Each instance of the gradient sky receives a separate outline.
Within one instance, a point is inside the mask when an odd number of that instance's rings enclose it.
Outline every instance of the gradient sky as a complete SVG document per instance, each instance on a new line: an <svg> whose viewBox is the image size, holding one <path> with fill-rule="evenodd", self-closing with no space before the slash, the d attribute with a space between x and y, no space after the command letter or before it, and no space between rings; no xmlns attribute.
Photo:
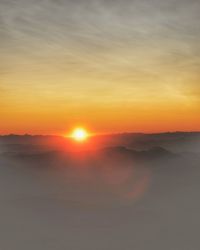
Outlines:
<svg viewBox="0 0 200 250"><path fill-rule="evenodd" d="M200 130L200 0L194 0L28 0L0 0L0 133L62 134L73 126L81 124L97 132L115 132L130 131L153 132L183 130Z"/></svg>

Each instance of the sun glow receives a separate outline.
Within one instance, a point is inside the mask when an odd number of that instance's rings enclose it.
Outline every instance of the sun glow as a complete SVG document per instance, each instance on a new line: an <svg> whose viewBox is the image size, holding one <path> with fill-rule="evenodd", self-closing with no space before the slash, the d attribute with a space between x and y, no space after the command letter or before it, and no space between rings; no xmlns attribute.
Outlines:
<svg viewBox="0 0 200 250"><path fill-rule="evenodd" d="M88 137L89 135L87 131L83 128L77 128L75 129L74 129L71 135L71 136L74 140L78 141L82 142L80 141L85 141Z"/></svg>

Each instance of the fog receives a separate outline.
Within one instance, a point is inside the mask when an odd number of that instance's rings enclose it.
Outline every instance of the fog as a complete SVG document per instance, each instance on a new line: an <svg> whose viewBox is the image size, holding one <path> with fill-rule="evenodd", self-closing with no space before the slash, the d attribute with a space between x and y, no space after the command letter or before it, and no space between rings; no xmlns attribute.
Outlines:
<svg viewBox="0 0 200 250"><path fill-rule="evenodd" d="M123 147L125 139L119 138L114 140L122 144L96 149L92 151L69 152L69 149L52 151L38 144L33 145L34 137L31 144L22 137L13 143L13 138L0 138L1 151L0 162L0 248L4 250L21 249L56 250L70 249L83 250L100 250L159 249L194 250L199 248L199 233L200 219L199 214L200 204L199 199L200 155L196 147L200 136L187 134L180 137L184 139L183 152L178 152L179 139L174 139L165 143L169 148L163 148L163 143L168 139L162 139L161 147L146 149L141 149L141 140L137 147L141 150L136 149L136 138L129 135L129 142L135 143L135 148ZM146 145L150 145L148 136L142 136L142 142L146 137ZM153 140L159 142L155 134ZM191 148L195 148L195 152L191 152ZM187 145L189 149L186 153Z"/></svg>

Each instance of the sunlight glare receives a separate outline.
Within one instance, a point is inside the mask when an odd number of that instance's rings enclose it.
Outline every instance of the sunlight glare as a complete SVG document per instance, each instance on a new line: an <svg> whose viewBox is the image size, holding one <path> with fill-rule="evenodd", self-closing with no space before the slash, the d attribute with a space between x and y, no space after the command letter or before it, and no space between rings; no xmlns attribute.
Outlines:
<svg viewBox="0 0 200 250"><path fill-rule="evenodd" d="M88 132L83 128L76 128L72 133L71 137L75 140L78 141L85 141L88 137Z"/></svg>

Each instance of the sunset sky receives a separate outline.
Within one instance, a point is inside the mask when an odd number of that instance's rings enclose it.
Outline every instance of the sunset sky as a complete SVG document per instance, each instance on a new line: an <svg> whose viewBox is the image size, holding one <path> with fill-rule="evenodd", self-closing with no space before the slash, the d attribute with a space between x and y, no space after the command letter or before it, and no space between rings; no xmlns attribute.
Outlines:
<svg viewBox="0 0 200 250"><path fill-rule="evenodd" d="M154 132L183 130L188 131L200 130L200 10L200 0L194 0L27 0L0 0L0 134L14 133L21 134L27 133L36 134L63 134L74 126L85 126L90 130L98 133L111 132Z"/></svg>

